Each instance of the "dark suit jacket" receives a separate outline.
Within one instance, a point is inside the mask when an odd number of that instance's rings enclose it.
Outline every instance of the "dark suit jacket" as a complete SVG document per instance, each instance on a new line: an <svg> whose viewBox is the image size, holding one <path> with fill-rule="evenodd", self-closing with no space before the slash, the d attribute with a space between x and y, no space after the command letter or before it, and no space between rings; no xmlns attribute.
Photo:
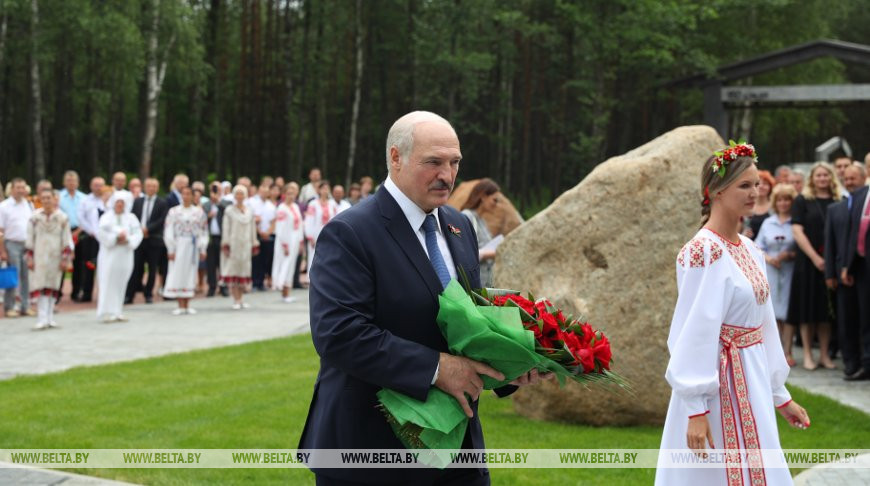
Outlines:
<svg viewBox="0 0 870 486"><path fill-rule="evenodd" d="M839 281L842 267L843 269L847 248L849 232L849 211L847 199L843 200L832 204L828 206L824 229L825 241L824 245L825 275L826 279L834 278Z"/></svg>
<svg viewBox="0 0 870 486"><path fill-rule="evenodd" d="M181 201L174 191L169 191L165 199L167 203L169 208L176 206L181 204Z"/></svg>
<svg viewBox="0 0 870 486"><path fill-rule="evenodd" d="M169 207L165 199L157 196L154 201L153 207L149 217L149 221L145 222L148 233L148 237L162 238L165 221ZM146 197L136 198L133 204L132 212L141 222L143 215Z"/></svg>
<svg viewBox="0 0 870 486"><path fill-rule="evenodd" d="M854 273L857 269L853 267L859 259L857 253L858 231L859 231L861 216L864 209L864 203L867 196L868 185L858 189L852 193L852 205L850 213L849 234L848 245L846 251L844 263L844 267L850 269L850 273ZM864 258L865 264L870 263L870 258ZM870 235L866 235L865 239L870 242Z"/></svg>
<svg viewBox="0 0 870 486"><path fill-rule="evenodd" d="M320 358L320 367L307 419L298 447L304 449L404 449L377 407L376 393L384 386L420 400L426 399L439 359L439 352L449 351L436 323L441 284L422 246L397 202L385 189L339 215L326 225L318 237L309 293L312 340ZM439 220L456 266L464 267L475 288L479 286L479 267L477 238L467 218L451 207L439 207ZM382 483L388 480L427 478L435 473L429 469L366 469L362 478L359 472L348 468L316 471L338 479ZM470 420L463 447L485 448L475 402L475 416ZM460 229L461 237L448 231L448 223Z"/></svg>

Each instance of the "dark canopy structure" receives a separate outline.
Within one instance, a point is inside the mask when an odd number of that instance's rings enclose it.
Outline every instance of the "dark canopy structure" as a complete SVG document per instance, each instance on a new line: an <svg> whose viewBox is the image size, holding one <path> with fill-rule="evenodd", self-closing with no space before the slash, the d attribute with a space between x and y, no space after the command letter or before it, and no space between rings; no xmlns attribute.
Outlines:
<svg viewBox="0 0 870 486"><path fill-rule="evenodd" d="M727 137L728 125L728 106L770 105L800 102L846 102L870 100L870 84L774 86L726 86L727 83L777 69L823 57L832 57L844 61L870 65L870 46L834 40L819 40L786 48L717 68L714 75L700 74L671 82L672 86L691 86L704 88L704 122L717 130L723 137Z"/></svg>

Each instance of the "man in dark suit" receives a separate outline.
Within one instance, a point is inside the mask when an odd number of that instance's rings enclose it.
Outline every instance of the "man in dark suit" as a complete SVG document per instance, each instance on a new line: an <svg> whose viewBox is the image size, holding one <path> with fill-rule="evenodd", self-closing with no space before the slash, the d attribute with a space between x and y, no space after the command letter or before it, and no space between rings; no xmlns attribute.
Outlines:
<svg viewBox="0 0 870 486"><path fill-rule="evenodd" d="M836 289L837 309L836 335L842 354L845 367L844 371L847 376L855 373L860 367L859 326L858 300L855 287L844 285L840 274L843 267L849 239L849 214L852 201L850 195L846 198L828 206L824 232L825 236L824 252L826 285L831 289ZM852 166L845 169L843 176L844 187L849 193L863 186L865 178L858 166Z"/></svg>
<svg viewBox="0 0 870 486"><path fill-rule="evenodd" d="M127 289L125 303L131 303L137 291L143 291L146 303L152 303L156 276L161 266L166 250L163 240L163 232L165 221L169 208L166 200L158 196L159 182L153 178L147 178L144 184L144 197L137 198L133 204L132 213L140 220L143 229L144 239L135 252L134 263L134 269ZM145 287L141 286L146 262L148 266L148 278Z"/></svg>
<svg viewBox="0 0 870 486"><path fill-rule="evenodd" d="M203 209L208 216L209 239L207 250L207 276L208 288L207 297L212 297L215 295L219 285L218 278L218 273L220 266L222 223L225 208L232 204L231 201L221 198L221 186L219 182L213 182L210 187L209 201L203 204ZM221 295L228 296L229 292L226 286L221 284L220 289Z"/></svg>
<svg viewBox="0 0 870 486"><path fill-rule="evenodd" d="M852 374L846 376L845 379L851 381L870 379L870 253L870 207L870 202L868 198L870 191L866 185L858 189L851 194L851 203L849 227L849 237L841 274L841 278L845 286L855 286L858 301L860 348L860 368Z"/></svg>
<svg viewBox="0 0 870 486"><path fill-rule="evenodd" d="M174 176L170 189L170 191L166 198L168 209L181 204L181 190L189 185L189 179L187 175L182 173L179 173Z"/></svg>
<svg viewBox="0 0 870 486"><path fill-rule="evenodd" d="M414 112L399 118L388 133L387 148L389 175L381 191L333 219L320 233L310 275L310 316L313 343L320 357L320 368L304 430L299 443L299 449L403 449L377 406L376 392L387 387L424 401L432 384L455 398L470 418L462 448L485 449L476 401L482 390L481 374L503 379L502 374L484 364L466 358L450 355L436 322L439 294L461 266L468 274L473 286L480 285L477 238L468 220L446 203L454 184L461 157L458 138L448 122L434 113ZM321 469L315 470L317 485L380 484L434 484L489 485L487 469ZM513 383L521 385L540 380L534 371ZM516 389L510 385L498 391L502 397Z"/></svg>

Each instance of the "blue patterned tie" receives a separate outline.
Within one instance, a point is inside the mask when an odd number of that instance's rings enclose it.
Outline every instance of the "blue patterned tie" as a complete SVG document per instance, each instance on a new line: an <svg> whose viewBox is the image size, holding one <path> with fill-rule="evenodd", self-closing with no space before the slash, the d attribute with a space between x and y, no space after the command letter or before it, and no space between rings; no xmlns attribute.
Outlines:
<svg viewBox="0 0 870 486"><path fill-rule="evenodd" d="M451 279L449 271L438 246L436 233L437 229L435 216L431 215L427 215L423 223L423 228L425 232L425 241L430 261L443 286L445 288Z"/></svg>

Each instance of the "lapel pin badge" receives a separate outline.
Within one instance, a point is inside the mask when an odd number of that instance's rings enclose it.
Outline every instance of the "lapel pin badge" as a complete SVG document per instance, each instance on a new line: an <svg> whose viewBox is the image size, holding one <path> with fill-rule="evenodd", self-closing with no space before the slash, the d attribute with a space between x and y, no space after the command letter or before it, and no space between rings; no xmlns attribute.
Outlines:
<svg viewBox="0 0 870 486"><path fill-rule="evenodd" d="M451 232L452 234L456 236L461 237L461 230L453 225L452 224L448 224L448 228Z"/></svg>

